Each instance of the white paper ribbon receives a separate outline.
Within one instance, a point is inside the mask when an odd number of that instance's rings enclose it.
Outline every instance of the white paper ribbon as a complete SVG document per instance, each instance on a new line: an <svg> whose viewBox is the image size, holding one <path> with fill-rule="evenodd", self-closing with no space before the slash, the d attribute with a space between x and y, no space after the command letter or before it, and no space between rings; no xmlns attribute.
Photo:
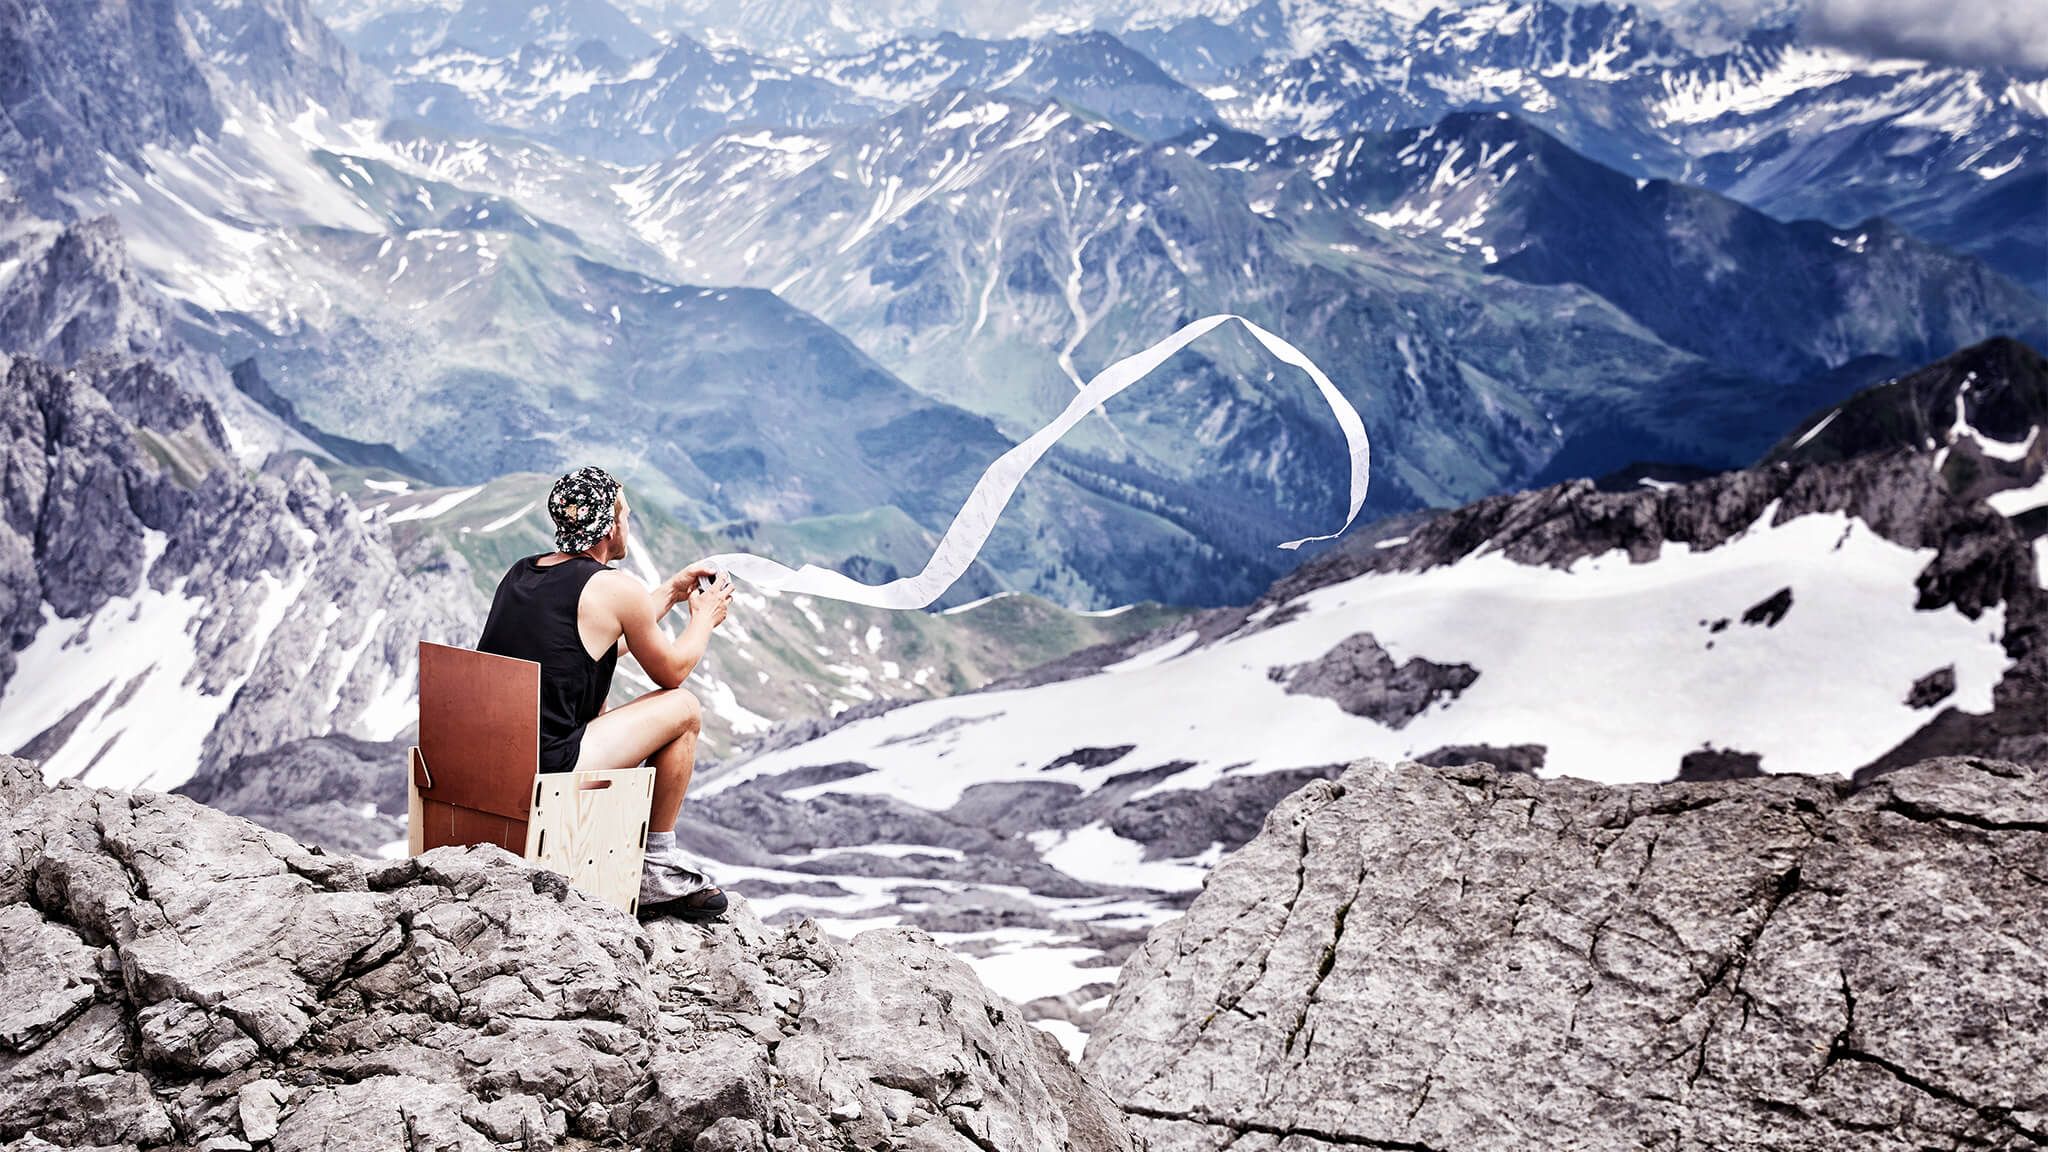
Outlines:
<svg viewBox="0 0 2048 1152"><path fill-rule="evenodd" d="M921 609L936 600L970 567L1025 474L1067 432L1098 407L1150 373L1172 355L1228 320L1238 320L1274 356L1303 370L1316 384L1346 436L1350 460L1350 500L1346 521L1333 533L1281 543L1280 548L1295 549L1307 543L1334 538L1348 528L1359 512L1367 492L1370 450L1361 417L1316 364L1291 344L1242 317L1222 313L1193 321L1165 340L1109 366L1088 382L1056 419L997 459L983 474L921 572L880 585L863 584L835 571L808 564L798 571L758 555L736 553L714 556L705 562L765 590L820 597L893 610Z"/></svg>

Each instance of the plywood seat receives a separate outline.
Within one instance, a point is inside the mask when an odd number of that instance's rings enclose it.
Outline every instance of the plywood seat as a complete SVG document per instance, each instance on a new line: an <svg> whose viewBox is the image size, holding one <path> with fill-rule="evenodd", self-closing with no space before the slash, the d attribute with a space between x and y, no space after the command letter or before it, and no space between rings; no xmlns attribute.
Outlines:
<svg viewBox="0 0 2048 1152"><path fill-rule="evenodd" d="M630 914L636 912L654 778L653 767L540 774L539 663L422 641L419 655L420 743L409 751L409 847L413 855L441 846L491 843L567 877L574 885Z"/></svg>

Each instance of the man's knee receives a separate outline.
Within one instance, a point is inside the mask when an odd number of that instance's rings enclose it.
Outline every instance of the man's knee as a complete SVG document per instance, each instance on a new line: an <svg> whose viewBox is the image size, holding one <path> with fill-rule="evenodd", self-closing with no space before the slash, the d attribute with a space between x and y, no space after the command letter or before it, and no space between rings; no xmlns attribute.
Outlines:
<svg viewBox="0 0 2048 1152"><path fill-rule="evenodd" d="M670 704L675 720L675 728L677 736L698 734L701 730L703 710L700 700L689 690L682 688L670 689Z"/></svg>

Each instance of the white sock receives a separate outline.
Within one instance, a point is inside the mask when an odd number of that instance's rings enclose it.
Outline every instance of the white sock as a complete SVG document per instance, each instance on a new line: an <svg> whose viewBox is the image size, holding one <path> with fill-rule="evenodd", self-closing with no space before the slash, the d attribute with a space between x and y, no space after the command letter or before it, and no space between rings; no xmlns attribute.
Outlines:
<svg viewBox="0 0 2048 1152"><path fill-rule="evenodd" d="M645 856L650 859L668 859L679 851L674 830L649 833Z"/></svg>

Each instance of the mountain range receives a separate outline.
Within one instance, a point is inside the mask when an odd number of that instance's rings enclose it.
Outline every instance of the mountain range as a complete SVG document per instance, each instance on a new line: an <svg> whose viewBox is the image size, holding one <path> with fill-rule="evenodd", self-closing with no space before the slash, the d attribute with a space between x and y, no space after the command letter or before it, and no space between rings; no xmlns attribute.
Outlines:
<svg viewBox="0 0 2048 1152"><path fill-rule="evenodd" d="M368 68L326 35L291 41L261 76L224 72L221 43L196 34L174 65L132 76L133 102L172 109L78 166L44 165L68 212L114 215L140 268L175 301L183 336L289 405L306 438L386 445L422 479L470 484L603 454L678 516L707 523L857 515L886 506L935 529L981 464L1033 430L1077 380L1204 310L1239 309L1333 364L1388 460L1371 504L1379 514L1447 504L1653 455L1705 468L1742 464L1794 416L1869 381L1836 375L1860 356L1918 363L1992 334L2048 337L2048 312L2026 288L1877 219L1846 228L1780 221L1694 187L1631 174L1617 149L1523 101L1505 118L1484 99L1418 104L1419 127L1360 133L1341 118L1287 122L1310 136L1245 136L1285 122L1203 94L1166 18L1222 14L1155 12L1160 39L1090 30L982 40L954 33L909 36L822 58L703 46L596 1L506 9L478 0L459 8L346 13ZM1271 528L1328 520L1336 476L1312 464L1335 441L1299 387L1244 346L1204 347L1076 437L1028 487L987 560L996 583L1082 605L1242 600L1285 570ZM1393 14L1365 46L1335 37L1327 15L1263 5L1230 16L1256 55L1229 68L1288 108L1309 106L1280 73L1342 48L1496 72L1519 60L1547 78L1619 91L1709 66L1675 34L1635 10L1536 6ZM2000 149L2032 121L2017 103L1995 124L1959 111L1954 131ZM914 565L919 557L870 539L824 561ZM196 7L159 12L134 38L222 18ZM1753 60L1720 73L1758 98L1776 92ZM784 383L785 411L759 410L756 370ZM1765 28L1745 51L1761 60L1795 42ZM958 450L943 461L901 454L938 436ZM2026 163L1977 184L2024 189ZM52 78L84 68L50 45ZM375 39L391 17L419 33ZM310 18L281 5L266 28Z"/></svg>
<svg viewBox="0 0 2048 1152"><path fill-rule="evenodd" d="M1925 238L1972 253L2041 293L2048 262L2038 215L2048 177L2048 90L2039 76L1858 59L1838 49L1805 43L1793 24L1760 26L1717 52L1690 48L1650 14L1629 6L1542 4L1434 10L1403 36L1378 42L1333 41L1298 59L1265 54L1207 78L1226 120L1251 131L1329 136L1362 129L1385 131L1427 123L1452 110L1501 110L1537 125L1590 158L1638 179L1667 179L1712 189L1782 220L1813 218L1847 229L1881 215ZM1270 22L1256 10L1236 32L1253 42Z"/></svg>
<svg viewBox="0 0 2048 1152"><path fill-rule="evenodd" d="M687 118L698 132L718 121L797 128L864 118L948 86L1062 100L1141 133L1198 120L1269 135L1331 136L1427 126L1454 111L1508 111L1627 176L1704 185L1782 219L1816 218L1846 229L1881 214L1928 239L1979 255L2040 293L2048 283L2048 254L2040 228L2048 82L2035 75L1865 58L1803 38L1795 5L1760 6L1735 34L1704 34L1702 13L1599 3L1345 5L1267 0L1252 4L1067 7L1052 21L993 21L899 5L820 18L851 33L833 49L790 33L808 18L782 4L771 14L732 4L701 12L679 4L636 14L668 42L657 64L652 40L623 44L612 30L630 18L603 2L549 5L554 35L537 40L559 53L598 40L614 58L611 64L489 65L464 46L442 61L427 49L460 39L393 44L359 29L351 35L361 50L423 80L454 103L499 101L492 89L531 90L523 101L567 82L572 99L616 107L615 133ZM459 12L428 8L410 18L432 20L517 20L475 0ZM694 43L693 34L721 44L715 53ZM666 130L663 144L689 142ZM513 56L509 43L486 55Z"/></svg>
<svg viewBox="0 0 2048 1152"><path fill-rule="evenodd" d="M1306 349L1363 413L1378 463L1362 527L1306 561L1271 544L1339 519L1341 442L1300 379L1236 337L1200 344L1083 425L1023 487L979 563L933 614L889 614L749 593L696 684L712 718L682 837L772 922L923 925L1076 1050L1101 1017L1118 970L1286 796L1365 755L1620 783L1834 773L1870 780L1934 754L2044 758L2048 378L2048 176L2039 78L1843 53L1775 19L1719 38L1616 6L1282 3L1024 4L998 24L944 0L875 13L832 2L617 8L598 0L440 4L85 0L0 11L10 78L0 89L0 498L0 749L32 756L48 780L185 793L349 852L395 851L418 640L469 643L499 572L550 544L539 501L551 473L592 460L626 478L641 516L629 568L650 583L692 557L739 547L879 581L920 566L974 478L1102 368L1206 312L1240 312ZM619 698L652 686L627 665Z"/></svg>
<svg viewBox="0 0 2048 1152"><path fill-rule="evenodd" d="M253 357L226 365L208 331L175 320L176 301L136 268L127 233L112 217L54 223L11 201L0 251L0 364L7 373L4 647L0 655L0 743L32 753L53 777L162 789L222 771L239 758L315 736L386 742L410 729L417 642L471 643L498 573L515 557L547 550L542 476L499 476L490 486L432 487L403 470L437 473L390 447L388 427L362 442L324 432L270 385ZM767 605L731 630L755 629L761 643L706 686L709 755L766 726L762 716L822 718L885 693L910 698L957 689L1174 614L1146 606L1112 618L1079 616L1025 596L973 620L857 611L826 622L806 605ZM788 557L819 547L873 579L887 569L857 550L881 542L908 553L930 545L929 535L892 508L798 524L737 522L718 536L682 527L652 499L640 519L664 557L779 545ZM337 819L362 825L349 842L371 852L397 838L396 826L343 787L347 805L306 815L334 831ZM844 341L762 294L745 292L771 315L793 318L846 354ZM1001 586L980 569L963 582L961 596L993 595ZM618 686L622 699L651 686L629 665ZM650 582L663 576L641 555L635 570Z"/></svg>

